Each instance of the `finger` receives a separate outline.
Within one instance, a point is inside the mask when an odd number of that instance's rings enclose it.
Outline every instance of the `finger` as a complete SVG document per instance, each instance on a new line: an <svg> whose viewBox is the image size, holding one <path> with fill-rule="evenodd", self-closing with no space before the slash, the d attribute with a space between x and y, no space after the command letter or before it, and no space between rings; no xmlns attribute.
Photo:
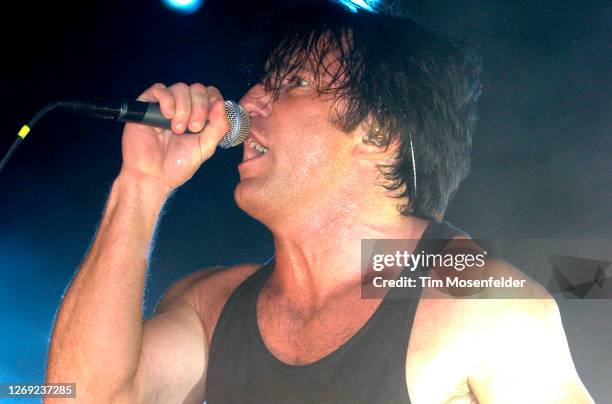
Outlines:
<svg viewBox="0 0 612 404"><path fill-rule="evenodd" d="M199 135L201 155L203 161L207 160L215 151L216 147L223 137L230 130L230 126L223 99L217 99L212 105L212 107L209 112L208 123L204 129Z"/></svg>
<svg viewBox="0 0 612 404"><path fill-rule="evenodd" d="M206 87L198 82L190 86L191 104L191 115L189 125L190 132L196 133L200 132L204 128L210 107L210 101L208 92Z"/></svg>
<svg viewBox="0 0 612 404"><path fill-rule="evenodd" d="M224 98L223 100L223 95L221 95L221 91L218 90L217 87L213 86L208 86L206 88L208 92L208 102L211 107L209 110L212 109L212 105L217 101L220 100L225 102Z"/></svg>
<svg viewBox="0 0 612 404"><path fill-rule="evenodd" d="M216 87L212 86L211 86L206 87L206 88L208 96L208 103L209 107L207 112L206 113L206 117L205 124L208 124L209 114L210 116L210 110L211 110L214 103L219 100L224 101L223 97L221 93Z"/></svg>
<svg viewBox="0 0 612 404"><path fill-rule="evenodd" d="M207 90L209 97L209 99L211 106L215 101L219 100L223 100L223 97L221 93L216 87L212 86L207 86Z"/></svg>
<svg viewBox="0 0 612 404"><path fill-rule="evenodd" d="M171 91L162 83L156 83L148 89L137 98L138 101L154 102L158 102L163 116L167 119L171 119L174 117L175 105L175 101Z"/></svg>
<svg viewBox="0 0 612 404"><path fill-rule="evenodd" d="M184 133L191 115L191 97L188 84L182 83L178 83L171 86L169 89L173 94L175 102L175 113L172 119L172 124L171 126L174 133L179 134Z"/></svg>

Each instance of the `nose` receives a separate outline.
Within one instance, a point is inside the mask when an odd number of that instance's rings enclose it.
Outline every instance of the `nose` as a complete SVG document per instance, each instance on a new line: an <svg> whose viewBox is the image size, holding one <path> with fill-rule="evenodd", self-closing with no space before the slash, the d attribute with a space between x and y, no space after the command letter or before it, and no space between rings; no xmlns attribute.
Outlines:
<svg viewBox="0 0 612 404"><path fill-rule="evenodd" d="M241 99L239 102L251 117L254 116L258 116L267 117L272 111L272 105L273 101L271 92L266 90L262 84L258 83L250 88L247 92Z"/></svg>

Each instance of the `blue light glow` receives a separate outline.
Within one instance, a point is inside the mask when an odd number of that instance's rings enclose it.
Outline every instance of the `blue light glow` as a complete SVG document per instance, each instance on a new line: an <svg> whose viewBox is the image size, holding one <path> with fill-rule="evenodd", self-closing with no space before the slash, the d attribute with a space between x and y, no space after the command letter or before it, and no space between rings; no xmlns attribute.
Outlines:
<svg viewBox="0 0 612 404"><path fill-rule="evenodd" d="M360 10L365 10L371 12L376 12L377 7L382 0L338 0L338 2L348 8L351 12L356 12Z"/></svg>
<svg viewBox="0 0 612 404"><path fill-rule="evenodd" d="M174 11L185 14L190 14L195 12L203 5L204 1L202 0L162 0L162 3L168 8Z"/></svg>

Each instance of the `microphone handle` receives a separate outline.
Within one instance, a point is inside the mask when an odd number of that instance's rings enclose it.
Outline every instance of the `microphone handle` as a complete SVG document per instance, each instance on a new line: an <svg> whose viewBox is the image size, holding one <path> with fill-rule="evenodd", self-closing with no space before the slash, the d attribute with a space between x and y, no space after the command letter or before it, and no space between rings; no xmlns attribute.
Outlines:
<svg viewBox="0 0 612 404"><path fill-rule="evenodd" d="M147 102L123 99L108 99L95 98L91 99L81 99L66 101L61 101L59 104L60 108L79 114L102 119L107 119L124 122L133 122L167 129L171 129L171 120L166 119L162 114L158 103ZM189 134L193 133L186 129L185 133Z"/></svg>
<svg viewBox="0 0 612 404"><path fill-rule="evenodd" d="M171 120L169 120L162 115L159 104L157 103L146 102L126 100L121 100L121 110L116 120L124 122L134 122L167 129L171 129ZM187 129L184 133L189 134L194 133Z"/></svg>

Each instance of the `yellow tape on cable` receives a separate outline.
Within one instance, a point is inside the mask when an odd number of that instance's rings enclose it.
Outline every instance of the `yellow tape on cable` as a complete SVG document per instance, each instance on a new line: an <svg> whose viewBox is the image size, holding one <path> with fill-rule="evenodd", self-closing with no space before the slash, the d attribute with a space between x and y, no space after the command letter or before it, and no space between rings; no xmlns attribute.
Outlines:
<svg viewBox="0 0 612 404"><path fill-rule="evenodd" d="M30 127L28 125L24 125L20 130L18 134L18 136L24 139L30 131Z"/></svg>

